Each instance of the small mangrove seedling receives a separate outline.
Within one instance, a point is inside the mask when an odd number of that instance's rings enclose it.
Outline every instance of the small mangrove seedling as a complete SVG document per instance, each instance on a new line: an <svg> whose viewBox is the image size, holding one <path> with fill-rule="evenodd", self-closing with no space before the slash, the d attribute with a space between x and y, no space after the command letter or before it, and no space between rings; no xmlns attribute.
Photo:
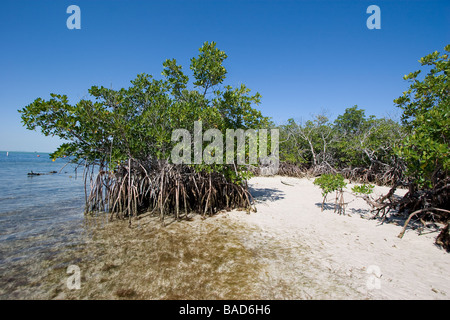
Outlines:
<svg viewBox="0 0 450 320"><path fill-rule="evenodd" d="M323 201L321 210L323 211L325 201L329 193L335 191L336 193L335 204L335 208L334 212L338 211L339 214L343 214L345 211L344 203L343 190L346 186L344 178L341 174L324 174L314 180L314 184L319 186L322 190Z"/></svg>

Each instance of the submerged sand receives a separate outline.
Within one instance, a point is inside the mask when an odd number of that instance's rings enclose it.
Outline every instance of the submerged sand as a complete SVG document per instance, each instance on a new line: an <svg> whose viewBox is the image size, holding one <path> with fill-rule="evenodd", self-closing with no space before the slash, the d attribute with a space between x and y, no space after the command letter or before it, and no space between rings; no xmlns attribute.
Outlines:
<svg viewBox="0 0 450 320"><path fill-rule="evenodd" d="M205 219L197 215L190 221L173 222L163 228L157 218L150 216L134 221L130 229L124 221L104 223L97 220L87 221L89 236L84 244L80 244L32 267L37 274L23 286L12 280L0 290L2 298L67 299L450 299L450 255L434 244L438 225L416 230L414 222L401 240L397 237L402 228L402 221L395 222L395 217L389 223L366 219L372 215L368 203L350 193L350 184L344 197L347 204L345 215L334 213L332 196L325 206L325 211L321 211L322 198L320 189L311 180L275 176L252 178L249 183L256 202L257 212L248 214L243 211L222 212ZM68 289L68 265L77 265L81 271L81 289ZM388 187L374 187L375 196L388 193ZM406 190L398 190L396 195L401 196Z"/></svg>

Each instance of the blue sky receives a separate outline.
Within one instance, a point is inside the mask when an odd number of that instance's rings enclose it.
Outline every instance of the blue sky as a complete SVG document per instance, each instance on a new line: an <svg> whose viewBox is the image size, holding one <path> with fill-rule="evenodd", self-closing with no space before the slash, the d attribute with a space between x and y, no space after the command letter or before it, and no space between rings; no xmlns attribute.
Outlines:
<svg viewBox="0 0 450 320"><path fill-rule="evenodd" d="M198 49L204 41L215 41L220 49L228 54L225 66L229 72L225 83L235 86L243 83L262 94L261 112L280 124L290 118L305 119L326 109L331 119L344 112L345 108L357 105L366 110L366 114L397 117L401 114L392 102L408 87L402 76L419 68L418 58L436 50L442 51L444 46L450 43L450 1L349 1L340 1L186 0L182 1L96 0L82 1L76 0L30 1L1 1L0 20L0 150L38 151L43 152L53 151L60 143L57 139L42 136L39 132L31 132L22 127L18 110L40 97L47 99L50 93L67 94L72 104L86 96L91 85L101 85L115 88L128 87L130 81L139 73L150 73L159 79L164 59L176 58L188 74L190 58L198 54ZM73 3L81 8L81 30L70 30L66 27L67 7ZM373 3L381 8L381 30L370 30L366 27L367 7Z"/></svg>

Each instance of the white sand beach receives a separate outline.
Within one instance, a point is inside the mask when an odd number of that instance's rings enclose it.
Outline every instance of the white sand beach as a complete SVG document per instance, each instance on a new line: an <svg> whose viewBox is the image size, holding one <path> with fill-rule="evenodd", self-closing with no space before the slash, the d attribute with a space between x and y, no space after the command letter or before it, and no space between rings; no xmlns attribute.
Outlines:
<svg viewBox="0 0 450 320"><path fill-rule="evenodd" d="M248 231L243 240L246 246L258 248L257 258L264 266L260 281L261 285L266 287L267 298L284 299L450 299L450 255L433 243L438 233L425 230L421 234L416 230L408 229L402 239L397 237L402 229L402 224L387 223L381 224L380 221L361 218L361 214L369 213L370 207L364 200L353 196L350 192L345 193L346 215L337 215L332 207L334 199L331 195L325 210L321 212L322 195L318 186L313 185L313 179L300 179L276 176L276 177L253 177L249 183L256 200L257 213L246 214L236 211L226 213L221 216L241 222ZM375 195L386 194L390 188L376 186L374 190ZM407 190L398 190L396 194L402 196Z"/></svg>

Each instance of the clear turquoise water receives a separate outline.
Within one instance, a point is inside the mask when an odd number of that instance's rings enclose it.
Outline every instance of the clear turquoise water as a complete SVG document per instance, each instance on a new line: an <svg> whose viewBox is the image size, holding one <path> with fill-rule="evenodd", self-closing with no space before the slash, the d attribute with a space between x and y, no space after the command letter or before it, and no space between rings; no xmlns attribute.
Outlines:
<svg viewBox="0 0 450 320"><path fill-rule="evenodd" d="M82 241L84 215L83 211L84 201L84 187L81 168L76 177L74 165L63 166L67 163L67 159L57 159L54 163L46 153L9 152L9 157L5 151L0 151L0 297L5 297L5 283L11 284L8 274L27 273L27 267L41 259L48 259L57 252ZM26 175L31 171L39 173L59 172L54 174L35 176Z"/></svg>

